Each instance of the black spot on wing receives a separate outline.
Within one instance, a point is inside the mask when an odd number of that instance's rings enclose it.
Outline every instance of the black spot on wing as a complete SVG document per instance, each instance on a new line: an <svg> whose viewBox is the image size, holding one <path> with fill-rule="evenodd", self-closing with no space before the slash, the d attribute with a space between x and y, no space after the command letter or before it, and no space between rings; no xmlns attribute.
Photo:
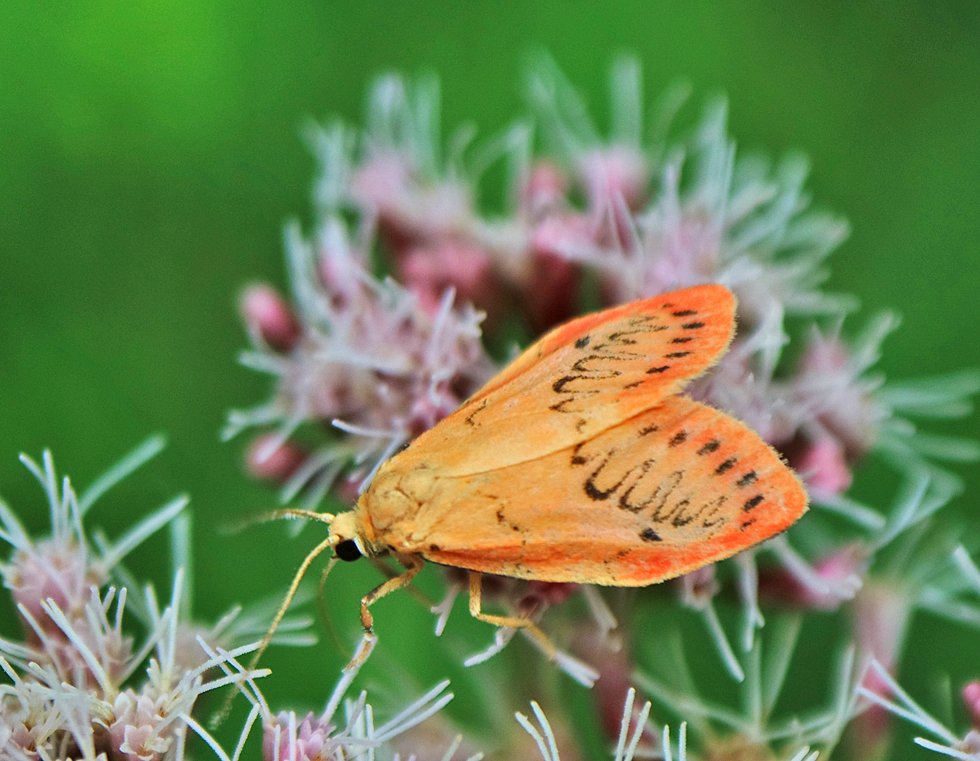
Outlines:
<svg viewBox="0 0 980 761"><path fill-rule="evenodd" d="M688 435L686 431L682 430L673 436L668 443L668 447L675 447L685 442Z"/></svg>
<svg viewBox="0 0 980 761"><path fill-rule="evenodd" d="M643 541L662 541L662 538L651 528L646 528L638 534Z"/></svg>
<svg viewBox="0 0 980 761"><path fill-rule="evenodd" d="M672 316L679 317L692 316L697 314L697 310L689 309L687 310L683 310L672 312Z"/></svg>
<svg viewBox="0 0 980 761"><path fill-rule="evenodd" d="M662 366L651 368L646 371L647 374L658 374L663 373L670 369L669 365Z"/></svg>
<svg viewBox="0 0 980 761"><path fill-rule="evenodd" d="M694 339L691 337L679 337L671 340L671 343L681 344L690 342Z"/></svg>
<svg viewBox="0 0 980 761"><path fill-rule="evenodd" d="M742 510L745 512L749 512L765 500L762 494L758 494L746 501L743 506Z"/></svg>
<svg viewBox="0 0 980 761"><path fill-rule="evenodd" d="M688 330L695 329L699 329L705 327L705 323L700 321L682 324L681 328Z"/></svg>
<svg viewBox="0 0 980 761"><path fill-rule="evenodd" d="M720 446L720 442L716 439L712 439L701 447L697 452L698 455L703 456L707 454L711 453L717 450Z"/></svg>
<svg viewBox="0 0 980 761"><path fill-rule="evenodd" d="M733 457L728 459L723 462L717 467L715 471L716 475L721 475L728 471L737 463L737 459Z"/></svg>
<svg viewBox="0 0 980 761"><path fill-rule="evenodd" d="M577 340L575 343L575 347L579 349L585 348L589 343L591 339L589 335L585 335Z"/></svg>
<svg viewBox="0 0 980 761"><path fill-rule="evenodd" d="M673 359L682 358L689 355L693 353L689 351L683 351L681 352L676 352L670 353L665 355L665 358Z"/></svg>
<svg viewBox="0 0 980 761"><path fill-rule="evenodd" d="M736 487L742 488L753 483L753 482L757 480L757 475L756 471L752 470L744 474L736 483Z"/></svg>

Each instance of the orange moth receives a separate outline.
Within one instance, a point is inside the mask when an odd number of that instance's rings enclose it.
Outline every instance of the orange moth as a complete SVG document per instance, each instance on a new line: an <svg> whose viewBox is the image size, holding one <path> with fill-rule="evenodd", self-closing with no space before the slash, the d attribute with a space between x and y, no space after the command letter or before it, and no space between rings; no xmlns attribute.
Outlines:
<svg viewBox="0 0 980 761"><path fill-rule="evenodd" d="M532 580L645 587L728 557L785 530L807 510L807 495L799 479L759 436L733 417L678 393L724 354L734 333L735 297L722 285L703 285L616 307L570 321L543 336L454 412L382 465L352 511L335 515L285 509L271 517L304 517L330 523L329 535L305 560L272 629L277 625L301 576L315 556L331 547L341 560L392 555L406 570L363 597L360 614L366 631L372 633L371 604L409 582L427 561L470 570L471 614L497 625L526 628L554 652L544 635L527 619L486 615L480 608L480 581L482 572Z"/></svg>

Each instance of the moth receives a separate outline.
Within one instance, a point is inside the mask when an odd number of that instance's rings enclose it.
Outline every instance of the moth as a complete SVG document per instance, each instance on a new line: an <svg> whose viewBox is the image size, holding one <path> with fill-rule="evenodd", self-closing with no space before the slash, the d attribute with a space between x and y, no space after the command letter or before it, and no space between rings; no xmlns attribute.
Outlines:
<svg viewBox="0 0 980 761"><path fill-rule="evenodd" d="M277 625L304 571L316 556L331 547L341 561L391 556L406 569L362 598L361 619L367 634L373 634L372 604L410 582L427 561L470 571L470 612L477 618L501 626L526 628L554 653L544 634L527 618L488 615L481 610L481 573L544 581L636 587L660 582L734 555L790 527L807 509L807 495L798 477L756 433L729 415L679 393L724 354L734 334L736 299L723 285L701 285L577 318L545 334L450 415L383 464L352 511L336 515L284 509L272 517L304 517L329 523L329 535L305 560L273 625Z"/></svg>

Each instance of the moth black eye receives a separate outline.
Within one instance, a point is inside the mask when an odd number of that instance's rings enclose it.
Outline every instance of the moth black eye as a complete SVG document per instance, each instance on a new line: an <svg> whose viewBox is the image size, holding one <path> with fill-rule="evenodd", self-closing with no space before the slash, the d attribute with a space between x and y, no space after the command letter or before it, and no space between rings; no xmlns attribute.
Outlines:
<svg viewBox="0 0 980 761"><path fill-rule="evenodd" d="M347 539L338 543L335 548L335 553L337 557L344 561L353 561L359 559L362 555L354 540Z"/></svg>

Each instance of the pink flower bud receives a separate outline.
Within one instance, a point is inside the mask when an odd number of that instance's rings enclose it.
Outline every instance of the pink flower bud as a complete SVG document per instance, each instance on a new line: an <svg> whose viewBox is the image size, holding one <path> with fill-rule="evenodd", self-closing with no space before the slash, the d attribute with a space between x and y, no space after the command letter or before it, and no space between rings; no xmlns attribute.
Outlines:
<svg viewBox="0 0 980 761"><path fill-rule="evenodd" d="M352 180L351 192L363 213L377 217L380 232L396 259L405 254L412 246L449 236L467 226L474 218L470 188L458 180L422 181L408 159L391 151L375 153L358 168Z"/></svg>
<svg viewBox="0 0 980 761"><path fill-rule="evenodd" d="M850 353L847 347L837 338L814 335L808 343L806 349L799 359L798 372L804 375L836 373L842 372L848 367L850 360Z"/></svg>
<svg viewBox="0 0 980 761"><path fill-rule="evenodd" d="M816 563L814 569L822 587L818 588L784 568L769 570L759 574L759 594L763 599L797 607L827 611L835 610L843 603L854 598L866 573L869 561L868 550L864 545L855 543L839 549Z"/></svg>
<svg viewBox="0 0 980 761"><path fill-rule="evenodd" d="M279 294L272 288L264 284L256 284L246 288L240 297L240 311L243 319L250 331L259 335L273 349L280 352L286 352L296 343L300 334L300 325L295 315Z"/></svg>
<svg viewBox="0 0 980 761"><path fill-rule="evenodd" d="M853 609L855 636L859 651L875 658L888 672L893 673L903 644L911 612L911 598L908 591L897 585L884 582L866 584L856 597ZM854 758L871 759L883 757L890 736L891 716L885 707L873 705L855 718L850 735ZM888 695L892 689L871 669L866 675L863 687L877 694Z"/></svg>
<svg viewBox="0 0 980 761"><path fill-rule="evenodd" d="M536 163L531 170L529 175L520 192L521 205L531 218L535 219L562 203L568 190L568 179L558 166L548 160L543 160Z"/></svg>
<svg viewBox="0 0 980 761"><path fill-rule="evenodd" d="M582 156L578 163L578 171L588 194L591 208L596 209L608 204L609 198L621 198L631 210L642 206L646 199L646 191L650 181L650 168L645 156L637 148L621 145L617 145L593 150Z"/></svg>
<svg viewBox="0 0 980 761"><path fill-rule="evenodd" d="M407 288L418 297L420 306L432 316L437 312L446 289L451 287L456 290L456 303L471 303L488 314L488 321L499 318L504 305L502 290L490 258L486 252L476 245L452 239L442 239L429 244L412 246L398 262L400 278Z"/></svg>
<svg viewBox="0 0 980 761"><path fill-rule="evenodd" d="M962 691L962 695L967 712L974 728L980 730L980 680L975 680L965 685Z"/></svg>
<svg viewBox="0 0 980 761"><path fill-rule="evenodd" d="M70 620L81 616L83 607L90 600L90 587L103 585L108 579L92 565L85 550L73 541L63 543L50 540L42 540L37 543L30 554L23 551L15 552L10 564L10 570L4 574L4 584L11 590L15 604L22 606L46 634L58 641L64 640L66 636L44 610L41 604L50 599L56 607L67 615ZM28 627L28 641L32 644L39 644L35 632Z"/></svg>
<svg viewBox="0 0 980 761"><path fill-rule="evenodd" d="M832 495L842 494L850 488L853 478L851 470L846 461L844 449L837 440L826 437L806 446L801 455L791 463L804 479L809 489L815 492Z"/></svg>
<svg viewBox="0 0 980 761"><path fill-rule="evenodd" d="M800 360L794 382L799 395L819 426L837 441L837 445L848 462L853 462L863 456L874 444L878 434L877 411L870 393L876 382L861 379L858 370L852 366L852 351L835 336L826 336L814 331ZM831 483L838 478L830 477L827 482Z"/></svg>
<svg viewBox="0 0 980 761"><path fill-rule="evenodd" d="M338 741L331 741L330 735L337 728L328 723L324 725L312 712L308 713L301 722L296 722L295 737L291 737L289 728L290 722L288 713L282 712L273 719L266 721L263 728L263 758L269 761L273 759L289 759L293 761L318 761L316 759L334 757L334 752L339 746ZM328 755L320 756L325 749Z"/></svg>
<svg viewBox="0 0 980 761"><path fill-rule="evenodd" d="M258 437L251 443L246 454L245 460L248 471L254 478L279 482L285 482L305 460L309 453L304 449L288 441L275 448L270 448L278 438L275 434L266 434Z"/></svg>

